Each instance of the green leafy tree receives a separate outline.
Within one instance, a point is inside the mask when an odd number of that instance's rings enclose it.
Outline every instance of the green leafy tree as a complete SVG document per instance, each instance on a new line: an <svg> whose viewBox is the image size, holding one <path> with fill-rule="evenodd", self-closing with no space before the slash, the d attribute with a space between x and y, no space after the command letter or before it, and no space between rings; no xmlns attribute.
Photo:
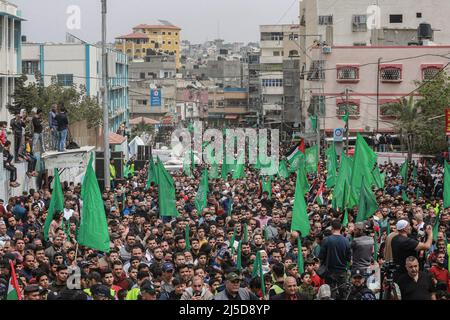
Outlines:
<svg viewBox="0 0 450 320"><path fill-rule="evenodd" d="M387 115L396 117L393 123L395 127L404 138L405 139L408 155L408 161L412 161L412 155L416 138L421 134L421 128L422 116L420 113L420 108L418 104L414 101L414 96L409 97L400 99L398 103L393 103L382 107L382 111Z"/></svg>

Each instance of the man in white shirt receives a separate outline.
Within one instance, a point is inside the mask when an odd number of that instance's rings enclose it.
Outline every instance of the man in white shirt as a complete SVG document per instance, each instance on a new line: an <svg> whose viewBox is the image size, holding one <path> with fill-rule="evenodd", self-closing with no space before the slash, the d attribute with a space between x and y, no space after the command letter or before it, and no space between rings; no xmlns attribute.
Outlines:
<svg viewBox="0 0 450 320"><path fill-rule="evenodd" d="M72 216L74 212L74 210L70 208L73 207L69 201L65 201L64 212L64 218L67 220L69 220Z"/></svg>

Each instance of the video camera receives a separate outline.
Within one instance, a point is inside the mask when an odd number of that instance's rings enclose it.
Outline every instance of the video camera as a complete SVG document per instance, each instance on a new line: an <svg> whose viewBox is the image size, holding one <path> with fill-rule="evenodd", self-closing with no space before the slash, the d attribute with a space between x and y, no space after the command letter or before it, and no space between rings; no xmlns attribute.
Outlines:
<svg viewBox="0 0 450 320"><path fill-rule="evenodd" d="M384 274L384 279L385 277L386 281L391 282L393 281L394 274L398 269L399 266L394 263L394 262L384 262L381 268L381 273Z"/></svg>

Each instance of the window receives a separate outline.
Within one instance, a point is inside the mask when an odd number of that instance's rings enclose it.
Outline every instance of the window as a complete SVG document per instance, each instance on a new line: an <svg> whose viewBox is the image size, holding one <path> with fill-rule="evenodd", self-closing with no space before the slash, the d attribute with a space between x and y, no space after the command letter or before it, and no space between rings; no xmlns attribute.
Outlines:
<svg viewBox="0 0 450 320"><path fill-rule="evenodd" d="M22 61L22 70L23 74L30 75L35 75L38 70L39 72L39 62L37 61Z"/></svg>
<svg viewBox="0 0 450 320"><path fill-rule="evenodd" d="M162 35L165 35L165 32L163 30Z"/></svg>
<svg viewBox="0 0 450 320"><path fill-rule="evenodd" d="M168 44L171 45L171 41L168 41Z"/></svg>
<svg viewBox="0 0 450 320"><path fill-rule="evenodd" d="M367 46L366 42L355 42L354 41L353 46Z"/></svg>
<svg viewBox="0 0 450 320"><path fill-rule="evenodd" d="M178 42L175 42L176 45L178 45Z"/></svg>
<svg viewBox="0 0 450 320"><path fill-rule="evenodd" d="M280 56L280 52L278 51L273 51L273 56Z"/></svg>
<svg viewBox="0 0 450 320"><path fill-rule="evenodd" d="M357 66L352 66L349 65L345 66L337 66L337 80L340 81L359 81L359 67Z"/></svg>
<svg viewBox="0 0 450 320"><path fill-rule="evenodd" d="M392 23L402 23L403 21L403 15L401 14L393 14L389 16L389 22Z"/></svg>
<svg viewBox="0 0 450 320"><path fill-rule="evenodd" d="M289 40L296 41L299 39L299 35L298 34L294 34L293 33L289 34Z"/></svg>
<svg viewBox="0 0 450 320"><path fill-rule="evenodd" d="M57 81L58 85L66 87L69 87L73 85L73 74L58 74L57 77Z"/></svg>
<svg viewBox="0 0 450 320"><path fill-rule="evenodd" d="M176 36L178 36L178 33L175 33Z"/></svg>
<svg viewBox="0 0 450 320"><path fill-rule="evenodd" d="M417 12L416 14L416 18L422 18L422 13L421 12Z"/></svg>
<svg viewBox="0 0 450 320"><path fill-rule="evenodd" d="M283 80L281 79L262 79L262 86L265 87L282 87L283 85Z"/></svg>
<svg viewBox="0 0 450 320"><path fill-rule="evenodd" d="M4 46L3 45L3 27L4 17L2 16L0 16L0 47Z"/></svg>
<svg viewBox="0 0 450 320"><path fill-rule="evenodd" d="M322 16L319 16L319 25L333 25L333 16L331 15L326 15Z"/></svg>
<svg viewBox="0 0 450 320"><path fill-rule="evenodd" d="M315 114L317 111L318 109L320 117L321 116L325 116L325 97L323 96L317 96L315 95L311 97L311 99L310 104L308 108L308 113L311 114Z"/></svg>
<svg viewBox="0 0 450 320"><path fill-rule="evenodd" d="M347 110L350 116L359 116L360 114L360 104L359 100L352 100L348 99L348 105L345 100L339 100L337 101L336 110L336 115L338 116L342 116L346 114Z"/></svg>
<svg viewBox="0 0 450 320"><path fill-rule="evenodd" d="M140 79L145 79L145 72L140 72Z"/></svg>
<svg viewBox="0 0 450 320"><path fill-rule="evenodd" d="M352 20L352 31L355 32L366 32L367 30L367 15L363 14L365 15L353 15Z"/></svg>
<svg viewBox="0 0 450 320"><path fill-rule="evenodd" d="M299 55L299 54L297 50L290 50L289 53L289 57L298 57Z"/></svg>
<svg viewBox="0 0 450 320"><path fill-rule="evenodd" d="M138 105L145 105L143 106L147 105L147 100L137 100Z"/></svg>
<svg viewBox="0 0 450 320"><path fill-rule="evenodd" d="M307 80L324 80L325 78L325 73L323 70L325 66L325 61L323 60L315 60L314 62L313 60L310 66L310 71L309 69Z"/></svg>
<svg viewBox="0 0 450 320"><path fill-rule="evenodd" d="M12 19L7 18L8 23L8 27L7 31L8 35L8 49L11 49L13 40L12 33L11 35L12 28L13 22L12 24Z"/></svg>
<svg viewBox="0 0 450 320"><path fill-rule="evenodd" d="M382 82L400 82L402 79L402 66L400 65L386 65L384 66L380 66L380 78Z"/></svg>
<svg viewBox="0 0 450 320"><path fill-rule="evenodd" d="M394 99L380 99L379 102L379 113L382 118L387 119L392 119L396 118L395 116L391 115L389 115L389 109L392 108L392 105L399 102L398 100Z"/></svg>
<svg viewBox="0 0 450 320"><path fill-rule="evenodd" d="M157 33L158 32L154 32L152 33L156 35Z"/></svg>
<svg viewBox="0 0 450 320"><path fill-rule="evenodd" d="M425 80L432 80L440 71L443 67L443 65L441 64L431 65L425 64L421 66L422 70L422 79Z"/></svg>
<svg viewBox="0 0 450 320"><path fill-rule="evenodd" d="M168 31L168 35L171 35L173 33L169 32Z"/></svg>
<svg viewBox="0 0 450 320"><path fill-rule="evenodd" d="M165 44L165 41L163 39L162 44Z"/></svg>

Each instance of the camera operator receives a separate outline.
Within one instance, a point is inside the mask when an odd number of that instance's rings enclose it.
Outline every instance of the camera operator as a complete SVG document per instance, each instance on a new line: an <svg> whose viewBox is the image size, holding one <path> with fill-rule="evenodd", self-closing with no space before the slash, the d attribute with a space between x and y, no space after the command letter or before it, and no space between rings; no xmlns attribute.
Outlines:
<svg viewBox="0 0 450 320"><path fill-rule="evenodd" d="M354 270L353 272L352 270L352 275L351 282L352 284L349 295L347 299L348 300L359 300L357 301L366 300L376 300L375 294L367 287L365 279L363 275L360 271L361 270Z"/></svg>
<svg viewBox="0 0 450 320"><path fill-rule="evenodd" d="M351 243L352 255L352 272L359 271L365 276L370 265L372 258L373 251L374 247L374 240L370 237L365 234L365 227L366 229L365 223L359 222L354 225L354 238Z"/></svg>
<svg viewBox="0 0 450 320"><path fill-rule="evenodd" d="M429 224L426 228L426 232L427 238L426 242L420 242L417 240L410 238L411 228L409 221L402 219L397 222L396 227L398 233L399 234L392 239L391 247L392 245L393 262L400 267L399 268L394 275L394 280L397 281L400 275L407 273L405 262L407 257L412 256L418 258L418 251L429 249L432 243L432 228Z"/></svg>

